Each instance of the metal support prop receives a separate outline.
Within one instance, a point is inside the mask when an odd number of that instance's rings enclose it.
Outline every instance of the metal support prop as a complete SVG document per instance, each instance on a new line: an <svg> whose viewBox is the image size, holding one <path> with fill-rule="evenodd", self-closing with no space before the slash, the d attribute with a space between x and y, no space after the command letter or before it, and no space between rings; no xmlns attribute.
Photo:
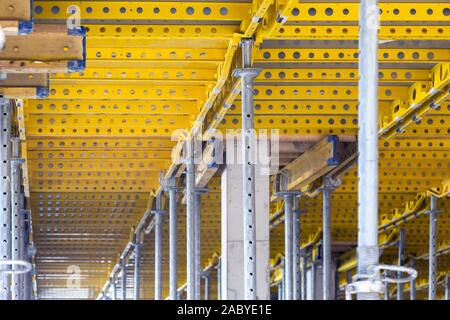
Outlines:
<svg viewBox="0 0 450 320"><path fill-rule="evenodd" d="M406 233L405 229L401 228L400 231L398 245L398 265L400 266L404 266L405 262L405 257L406 237ZM397 285L397 300L403 300L403 284L399 282ZM401 272L398 272L398 277L400 280L402 275Z"/></svg>
<svg viewBox="0 0 450 320"><path fill-rule="evenodd" d="M121 267L122 273L121 284L122 296L122 300L126 300L126 291L127 281L126 276L127 278L127 273L126 260L124 256L121 260Z"/></svg>
<svg viewBox="0 0 450 320"><path fill-rule="evenodd" d="M385 283L384 290L384 300L390 300L389 285L390 287L389 283Z"/></svg>
<svg viewBox="0 0 450 320"><path fill-rule="evenodd" d="M201 193L196 189L194 198L195 218L194 228L195 248L195 300L201 300L201 282L202 276L201 253Z"/></svg>
<svg viewBox="0 0 450 320"><path fill-rule="evenodd" d="M168 183L167 189L169 196L169 296L170 300L177 300L178 298L177 289L178 291L178 254L177 250L178 236L178 216L177 189L175 186L175 178L171 178Z"/></svg>
<svg viewBox="0 0 450 320"><path fill-rule="evenodd" d="M332 275L331 264L332 260L331 253L331 191L329 183L327 177L325 180L325 185L322 191L323 201L323 262L323 300L332 300L333 296L331 290L331 281Z"/></svg>
<svg viewBox="0 0 450 320"><path fill-rule="evenodd" d="M138 236L138 234L136 234L136 239L134 245L134 263L135 261L134 268L134 300L139 300L140 298L140 293L141 271L141 247L142 245L140 232Z"/></svg>
<svg viewBox="0 0 450 320"><path fill-rule="evenodd" d="M312 258L311 265L311 281L311 299L309 300L316 300L316 263Z"/></svg>
<svg viewBox="0 0 450 320"><path fill-rule="evenodd" d="M0 97L1 118L0 125L0 130L1 150L0 154L1 182L1 201L0 224L0 257L2 261L6 261L11 260L11 190L10 186L11 162L11 146L10 142L11 136L11 107L9 101ZM9 274L5 273L1 273L1 289L0 296L1 300L11 300L11 279ZM5 271L12 269L7 266L3 266L0 270Z"/></svg>
<svg viewBox="0 0 450 320"><path fill-rule="evenodd" d="M204 273L204 300L210 300L211 286L211 274L209 270L208 272Z"/></svg>
<svg viewBox="0 0 450 320"><path fill-rule="evenodd" d="M429 222L429 283L428 300L435 300L436 296L437 282L436 278L437 270L437 259L436 255L437 241L437 199L435 196L431 196L430 199Z"/></svg>
<svg viewBox="0 0 450 320"><path fill-rule="evenodd" d="M221 260L219 257L219 259L216 266L217 274L217 300L221 300L221 287L222 289L221 283L222 285L221 278Z"/></svg>
<svg viewBox="0 0 450 320"><path fill-rule="evenodd" d="M301 254L301 300L307 300L307 256L306 252L303 252L302 256Z"/></svg>
<svg viewBox="0 0 450 320"><path fill-rule="evenodd" d="M378 264L379 260L378 233L378 43L379 13L377 0L360 0L359 30L359 72L360 76L358 85L359 97L358 122L359 126L358 141L358 220L358 246L357 250L358 260L357 272L359 279L366 280L371 273L374 266ZM357 292L357 300L380 300L380 294L370 290L369 292Z"/></svg>
<svg viewBox="0 0 450 320"><path fill-rule="evenodd" d="M444 299L446 300L450 300L450 278L448 274L446 274L444 280L444 287L445 285L444 292Z"/></svg>
<svg viewBox="0 0 450 320"><path fill-rule="evenodd" d="M187 263L187 300L191 300L195 299L196 278L195 271L195 174L194 151L194 139L191 139L186 141L187 145L186 183L186 225L187 233L186 231Z"/></svg>
<svg viewBox="0 0 450 320"><path fill-rule="evenodd" d="M282 281L280 281L277 286L277 290L278 288L277 293L278 293L277 298L279 300L283 300L283 290Z"/></svg>
<svg viewBox="0 0 450 320"><path fill-rule="evenodd" d="M292 246L294 259L293 268L293 300L300 300L300 244L301 246L300 226L301 220L300 222L299 197L294 197L293 200L294 201L293 206L294 223L293 224L293 239L294 241Z"/></svg>
<svg viewBox="0 0 450 320"><path fill-rule="evenodd" d="M410 300L416 300L416 279L414 279L410 281ZM410 266L411 268L415 268L416 267L416 263L414 258L412 258L411 261Z"/></svg>
<svg viewBox="0 0 450 320"><path fill-rule="evenodd" d="M110 280L111 284L112 296L112 300L117 300L117 288L115 274Z"/></svg>
<svg viewBox="0 0 450 320"><path fill-rule="evenodd" d="M163 234L162 225L162 216L163 214L161 200L162 202L162 197L161 192L156 198L156 209L153 213L155 214L155 300L163 300L162 291L162 238Z"/></svg>
<svg viewBox="0 0 450 320"><path fill-rule="evenodd" d="M242 123L242 152L243 206L244 254L244 298L247 300L256 300L256 263L257 259L256 254L256 228L255 195L255 161L254 157L255 151L254 112L254 99L253 82L255 77L260 73L260 69L251 68L252 60L251 53L252 55L253 39L242 39L241 43L242 51L242 68L235 70L234 75L241 77Z"/></svg>
<svg viewBox="0 0 450 320"><path fill-rule="evenodd" d="M21 189L21 166L24 162L24 159L19 159L20 151L20 138L18 137L11 138L12 146L11 175L11 252L12 260L17 261L21 261L21 238L24 234L21 234L20 221L21 209L20 205ZM21 286L20 281L22 277L18 274L13 274L12 279L11 294L12 300L21 300ZM13 270L17 268L19 267L13 267Z"/></svg>
<svg viewBox="0 0 450 320"><path fill-rule="evenodd" d="M292 210L293 204L293 195L287 193L284 197L284 213L285 217L284 221L285 225L285 244L284 277L283 276L284 284L284 300L292 300L293 286L292 282L293 278L293 249L293 214Z"/></svg>

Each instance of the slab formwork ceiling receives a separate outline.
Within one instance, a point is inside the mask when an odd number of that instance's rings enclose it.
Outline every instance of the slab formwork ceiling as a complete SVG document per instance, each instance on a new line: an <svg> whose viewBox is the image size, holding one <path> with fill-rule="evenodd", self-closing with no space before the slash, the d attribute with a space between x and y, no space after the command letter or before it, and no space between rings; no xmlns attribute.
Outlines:
<svg viewBox="0 0 450 320"><path fill-rule="evenodd" d="M35 28L81 22L86 29L85 69L78 72L52 72L49 77L47 97L19 100L17 126L22 138L22 155L26 160L23 183L33 223L37 293L38 299L93 299L98 297L127 246L133 241L133 233L144 215L155 209L155 196L162 194L161 173L167 177L176 176L180 187L185 186L184 165L179 162L183 141L178 134L200 128L206 152L211 138L228 130L241 128L241 80L232 71L241 67L241 38L254 38L253 67L261 69L254 86L255 129L279 133L279 167L300 182L288 187L303 192L299 202L301 231L300 248L314 248L321 257L322 191L325 175L332 174L339 182L331 192L331 243L333 258L338 260L339 286L343 295L349 272L354 275L356 263L354 252L357 242L358 180L355 160L358 123L359 2L269 0L239 1L32 1L32 10ZM450 5L445 1L380 1L378 96L379 116L379 232L382 264L397 264L398 254L396 245L400 232L405 232L405 257L416 257L418 299L426 298L428 285L428 213L431 197L437 197L438 219L438 298L444 294L443 277L450 272L450 225L448 189L450 181L450 104L448 99L450 78ZM198 165L198 176L205 174L208 193L201 196L201 260L203 267L216 262L221 250L221 167ZM270 257L273 264L272 283L280 282L279 266L284 254L283 198L271 193ZM154 235L147 216L142 250L140 299L154 299ZM178 196L179 209L178 240L179 287L186 283L186 211L182 192ZM324 159L307 158L311 149L333 136L337 162L317 168ZM168 216L163 216L162 284L164 298L169 294ZM135 254L129 249L126 297L133 298ZM77 269L81 273L79 289L67 284ZM1 62L20 58L19 52L13 49ZM48 37L56 52L63 43ZM39 42L30 51L40 52ZM274 191L276 178L272 177L271 184ZM167 200L163 198L163 208L167 208ZM216 282L212 281L214 299ZM398 287L391 286L392 295ZM405 294L411 289L404 285Z"/></svg>

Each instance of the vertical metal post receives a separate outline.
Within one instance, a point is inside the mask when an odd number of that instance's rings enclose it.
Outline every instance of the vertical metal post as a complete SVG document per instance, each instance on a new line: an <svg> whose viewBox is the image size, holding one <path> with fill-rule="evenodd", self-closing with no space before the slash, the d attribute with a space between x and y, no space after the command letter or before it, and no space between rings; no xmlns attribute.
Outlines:
<svg viewBox="0 0 450 320"><path fill-rule="evenodd" d="M314 258L312 258L311 265L311 299L309 300L316 300L316 263L314 260Z"/></svg>
<svg viewBox="0 0 450 320"><path fill-rule="evenodd" d="M211 275L210 271L207 271L204 275L204 300L210 300L211 286Z"/></svg>
<svg viewBox="0 0 450 320"><path fill-rule="evenodd" d="M294 216L293 229L293 238L294 242L292 247L294 259L293 268L293 300L300 300L300 247L301 243L300 230L300 222L299 197L294 197L293 201L293 212Z"/></svg>
<svg viewBox="0 0 450 320"><path fill-rule="evenodd" d="M194 199L195 217L194 231L195 239L195 278L196 276L195 285L195 300L201 300L201 280L202 276L201 253L201 193L196 190Z"/></svg>
<svg viewBox="0 0 450 320"><path fill-rule="evenodd" d="M437 280L436 282L437 266L436 248L437 246L437 199L435 196L431 196L430 199L429 224L429 285L428 300L435 300L436 296Z"/></svg>
<svg viewBox="0 0 450 320"><path fill-rule="evenodd" d="M242 49L242 69L235 70L234 76L240 76L242 88L241 92L242 108L242 158L243 164L242 168L243 190L243 219L244 241L244 298L247 300L254 300L257 298L256 293L256 263L257 259L256 254L256 238L255 185L255 161L254 156L255 152L254 113L254 102L253 81L260 71L259 69L251 68L252 60L251 53L252 55L253 39L242 39L241 43Z"/></svg>
<svg viewBox="0 0 450 320"><path fill-rule="evenodd" d="M20 232L20 213L21 179L21 166L24 161L23 159L19 159L20 151L20 138L18 137L11 138L12 146L11 175L11 252L12 260L21 260L20 244L22 235ZM12 300L20 300L21 289L20 282L20 275L14 273L12 276L12 295L11 293Z"/></svg>
<svg viewBox="0 0 450 320"><path fill-rule="evenodd" d="M285 260L284 258L282 264L283 264L282 269L282 276L280 284L281 293L281 299L279 300L284 300L286 299L285 290L286 283L285 281L286 277Z"/></svg>
<svg viewBox="0 0 450 320"><path fill-rule="evenodd" d="M305 252L304 251L301 257L301 300L307 300L307 276L307 253Z"/></svg>
<svg viewBox="0 0 450 320"><path fill-rule="evenodd" d="M416 300L416 279L414 279L410 281L410 300ZM414 268L416 267L415 259L413 257L411 260L411 267Z"/></svg>
<svg viewBox="0 0 450 320"><path fill-rule="evenodd" d="M285 242L285 247L284 280L284 296L285 300L292 300L293 286L292 282L293 276L292 272L293 270L293 250L292 252L293 244L293 214L292 210L293 202L293 196L287 193L284 197L284 208Z"/></svg>
<svg viewBox="0 0 450 320"><path fill-rule="evenodd" d="M195 273L195 199L195 174L194 151L194 139L186 141L187 145L187 153L186 176L186 218L187 240L186 238L187 256L187 300L191 300L195 299L196 276Z"/></svg>
<svg viewBox="0 0 450 320"><path fill-rule="evenodd" d="M359 97L358 122L359 123L358 148L359 155L358 160L358 245L357 251L358 259L358 274L363 277L369 275L372 267L378 264L379 258L378 235L378 43L379 13L377 0L360 0L359 29L359 72L360 76L358 85ZM360 292L356 294L358 300L377 300L381 298L377 292Z"/></svg>
<svg viewBox="0 0 450 320"><path fill-rule="evenodd" d="M169 296L170 300L177 300L178 296L177 292L178 286L178 254L177 250L178 236L178 212L177 194L176 196L177 190L175 186L175 180L173 177L169 183L168 191L169 195L169 275Z"/></svg>
<svg viewBox="0 0 450 320"><path fill-rule="evenodd" d="M405 262L405 255L406 237L406 233L405 229L401 228L400 231L398 245L398 265L400 266L404 266ZM403 300L403 284L399 283L397 285L397 300ZM401 278L401 274L399 271L397 275L399 279Z"/></svg>
<svg viewBox="0 0 450 320"><path fill-rule="evenodd" d="M283 290L282 281L280 281L277 286L277 299L279 300L283 300Z"/></svg>
<svg viewBox="0 0 450 320"><path fill-rule="evenodd" d="M154 211L155 217L155 300L163 300L162 293L162 238L163 234L162 225L162 214L163 216L161 200L162 196L160 193L156 198L156 210Z"/></svg>
<svg viewBox="0 0 450 320"><path fill-rule="evenodd" d="M222 266L220 257L219 259L216 267L217 271L217 300L221 300L222 280L221 267Z"/></svg>
<svg viewBox="0 0 450 320"><path fill-rule="evenodd" d="M323 203L323 284L323 300L332 300L331 285L331 276L332 272L331 267L331 191L330 187L326 181L323 191L322 189ZM327 178L324 180L328 180Z"/></svg>
<svg viewBox="0 0 450 320"><path fill-rule="evenodd" d="M338 271L340 264L340 262L337 258L335 261L336 270L335 268L334 275L335 275L334 280L334 284L333 300L339 300L339 296L340 296L339 292L340 278L340 274Z"/></svg>
<svg viewBox="0 0 450 320"><path fill-rule="evenodd" d="M134 245L134 258L135 262L134 269L134 300L139 300L140 298L140 292L141 270L141 236L139 231L139 234L136 234L136 239Z"/></svg>
<svg viewBox="0 0 450 320"><path fill-rule="evenodd" d="M1 150L0 154L1 188L1 201L0 224L0 258L4 261L11 260L11 191L10 187L11 161L11 145L10 141L11 137L11 108L9 100L0 99L1 116L0 127ZM1 300L11 300L11 279L9 274L3 273L1 275L1 289L0 296ZM3 265L2 270L10 270L10 267L4 266Z"/></svg>
<svg viewBox="0 0 450 320"><path fill-rule="evenodd" d="M115 274L110 280L111 284L112 294L112 300L117 300L117 288Z"/></svg>
<svg viewBox="0 0 450 320"><path fill-rule="evenodd" d="M122 300L126 300L126 294L127 278L126 280L127 274L126 259L124 256L122 260L121 258L121 267L122 273L121 284L122 296Z"/></svg>
<svg viewBox="0 0 450 320"><path fill-rule="evenodd" d="M389 285L390 287L389 283L385 283L384 290L384 300L390 300Z"/></svg>
<svg viewBox="0 0 450 320"><path fill-rule="evenodd" d="M447 274L445 275L444 284L445 288L444 289L444 299L446 300L450 300L450 283L449 274Z"/></svg>

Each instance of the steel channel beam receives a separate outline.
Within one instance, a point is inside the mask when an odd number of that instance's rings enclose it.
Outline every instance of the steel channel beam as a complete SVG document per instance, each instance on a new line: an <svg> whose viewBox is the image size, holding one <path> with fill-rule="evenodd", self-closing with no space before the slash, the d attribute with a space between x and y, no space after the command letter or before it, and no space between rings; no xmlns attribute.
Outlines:
<svg viewBox="0 0 450 320"><path fill-rule="evenodd" d="M178 215L177 190L175 187L174 182L173 185L168 188L169 200L169 296L170 300L177 300L178 298L177 289L178 291L178 254L177 250L178 236Z"/></svg>
<svg viewBox="0 0 450 320"><path fill-rule="evenodd" d="M293 213L294 217L293 226L293 243L292 247L294 259L293 268L293 300L300 300L301 296L300 294L301 286L300 279L301 281L300 272L300 258L301 260L300 252L301 236L300 231L301 233L301 228L300 224L301 222L300 218L299 201L300 201L299 197L293 197Z"/></svg>
<svg viewBox="0 0 450 320"><path fill-rule="evenodd" d="M2 209L0 215L0 235L1 239L0 250L0 256L3 261L7 260L11 260L11 190L10 186L11 156L11 106L8 100L0 99L1 114L0 129L0 137L2 149L0 154L1 166L1 194ZM3 273L1 276L1 300L11 300L11 280L10 275ZM4 266L1 270L9 270L9 266Z"/></svg>
<svg viewBox="0 0 450 320"><path fill-rule="evenodd" d="M322 281L323 289L323 300L332 300L331 283L332 270L331 269L331 189L326 186L325 187L322 192L323 200L323 283Z"/></svg>
<svg viewBox="0 0 450 320"><path fill-rule="evenodd" d="M11 174L11 254L12 260L16 261L21 260L21 237L24 235L21 233L20 222L21 209L20 205L21 189L21 166L24 161L23 159L19 159L20 151L20 137L11 137L12 147ZM21 282L20 284L21 276L18 274L12 274L11 295L12 300L21 300ZM12 268L17 270L17 267Z"/></svg>
<svg viewBox="0 0 450 320"><path fill-rule="evenodd" d="M136 234L136 240L134 244L134 300L139 300L140 298L141 273L141 250L142 244L140 241L141 236L139 231L139 234Z"/></svg>
<svg viewBox="0 0 450 320"><path fill-rule="evenodd" d="M406 230L402 228L400 230L398 244L398 265L400 266L404 266L405 262L405 258L406 238ZM397 300L403 300L403 284L398 282L397 287ZM398 272L398 277L400 280L402 275L401 272Z"/></svg>
<svg viewBox="0 0 450 320"><path fill-rule="evenodd" d="M242 157L243 209L244 251L244 300L256 300L257 296L256 279L256 223L255 200L256 195L255 184L255 163L254 154L255 148L254 115L254 96L253 85L254 79L259 73L260 69L251 68L252 60L251 53L252 55L253 39L242 39L241 43L242 51L242 69L235 70L234 75L241 77L242 137Z"/></svg>
<svg viewBox="0 0 450 320"><path fill-rule="evenodd" d="M358 139L358 148L359 152L358 165L358 246L357 250L358 260L358 274L365 277L371 272L370 268L378 264L379 260L378 233L378 31L379 21L377 0L361 0L360 5L359 28L359 71L358 96L359 100L358 119L359 128ZM370 293L357 293L357 300L380 300L379 293L368 292Z"/></svg>
<svg viewBox="0 0 450 320"><path fill-rule="evenodd" d="M436 296L437 285L437 281L436 277L437 273L437 258L436 254L437 244L437 199L435 196L431 196L430 199L429 222L429 283L428 300L435 300Z"/></svg>
<svg viewBox="0 0 450 320"><path fill-rule="evenodd" d="M284 209L285 217L284 221L285 227L285 252L284 275L284 300L292 300L293 286L293 249L292 251L293 245L293 195L288 194L284 196Z"/></svg>
<svg viewBox="0 0 450 320"><path fill-rule="evenodd" d="M186 176L186 234L187 265L186 269L187 275L187 300L191 300L195 299L196 276L195 273L195 174L194 151L194 139L187 140L187 153Z"/></svg>

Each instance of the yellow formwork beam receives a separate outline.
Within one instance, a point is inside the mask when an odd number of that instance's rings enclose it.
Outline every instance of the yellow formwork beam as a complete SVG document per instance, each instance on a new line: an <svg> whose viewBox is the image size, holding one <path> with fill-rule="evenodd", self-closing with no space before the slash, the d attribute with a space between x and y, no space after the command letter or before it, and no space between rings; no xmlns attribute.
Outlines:
<svg viewBox="0 0 450 320"><path fill-rule="evenodd" d="M359 53L357 48L343 48L339 49L329 48L313 48L309 49L303 48L264 48L257 52L255 58L255 62L317 62L358 62ZM403 49L390 49L380 48L378 54L378 59L380 63L386 62L399 63L407 63L428 62L432 63L441 62L447 62L450 58L450 49L413 49L409 48Z"/></svg>
<svg viewBox="0 0 450 320"><path fill-rule="evenodd" d="M358 26L341 25L337 26L327 25L317 25L311 24L309 25L285 25L276 32L271 35L269 39L316 40L358 40L359 34ZM450 32L450 26L442 25L435 26L426 24L418 26L406 25L385 25L380 26L378 38L381 40L444 40L448 38L446 35Z"/></svg>
<svg viewBox="0 0 450 320"><path fill-rule="evenodd" d="M75 117L80 114L119 114L152 115L171 115L175 114L186 115L190 115L198 113L199 106L197 102L192 100L114 100L91 100L89 99L81 101L74 99L46 99L44 100L27 100L25 103L25 115L28 116L32 114L70 114L71 117Z"/></svg>
<svg viewBox="0 0 450 320"><path fill-rule="evenodd" d="M157 99L166 100L204 100L206 97L206 89L202 86L179 86L137 85L86 85L88 84L67 85L53 84L50 89L49 99L65 99L69 97L79 99L144 99L153 100Z"/></svg>
<svg viewBox="0 0 450 320"><path fill-rule="evenodd" d="M88 150L101 148L106 150L111 149L118 150L123 149L127 150L134 149L162 150L171 151L176 142L172 141L169 139L160 139L154 138L150 139L140 138L118 138L113 141L108 138L85 139L80 137L57 138L28 137L27 142L28 150L33 151L45 150L49 151L53 150L62 151L67 151L79 149Z"/></svg>
<svg viewBox="0 0 450 320"><path fill-rule="evenodd" d="M123 171L124 173L154 171L158 172L167 168L170 164L170 159L160 159L158 158L145 161L127 160L125 164L123 160L112 161L114 160L86 160L78 161L70 159L57 161L50 160L34 161L29 165L29 171L33 176L33 172L58 172L56 173L64 172L97 172L95 173L103 172L116 172Z"/></svg>

